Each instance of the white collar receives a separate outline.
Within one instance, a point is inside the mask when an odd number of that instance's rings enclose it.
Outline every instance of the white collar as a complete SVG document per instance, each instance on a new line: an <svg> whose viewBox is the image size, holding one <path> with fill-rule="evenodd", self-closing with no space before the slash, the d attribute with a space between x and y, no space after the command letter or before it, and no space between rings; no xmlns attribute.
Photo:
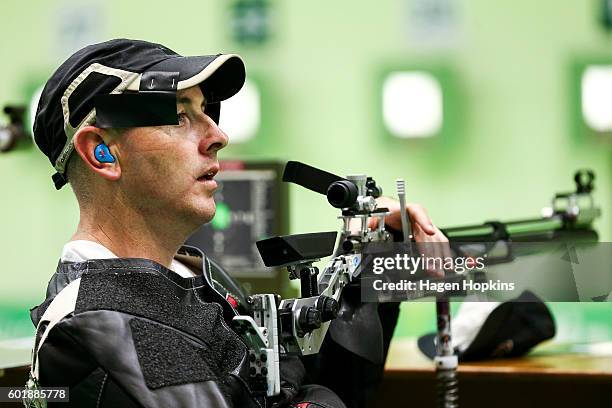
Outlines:
<svg viewBox="0 0 612 408"><path fill-rule="evenodd" d="M87 240L76 240L67 242L64 246L60 257L62 262L81 262L92 259L102 259L117 258L117 256L106 247L96 242ZM186 266L173 258L170 269L182 277L189 278L196 276L194 272Z"/></svg>

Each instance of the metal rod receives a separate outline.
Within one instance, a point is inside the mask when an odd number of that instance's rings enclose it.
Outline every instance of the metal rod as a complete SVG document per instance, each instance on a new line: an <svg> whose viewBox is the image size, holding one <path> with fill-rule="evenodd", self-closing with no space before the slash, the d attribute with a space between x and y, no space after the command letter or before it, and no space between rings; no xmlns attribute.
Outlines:
<svg viewBox="0 0 612 408"><path fill-rule="evenodd" d="M437 298L436 303L437 329L436 344L436 356L434 360L436 367L437 391L437 402L436 406L439 408L457 408L458 404L459 390L456 370L458 365L458 360L453 350L451 338L451 327L450 304L448 298Z"/></svg>
<svg viewBox="0 0 612 408"><path fill-rule="evenodd" d="M400 212L402 228L404 243L409 244L412 238L412 233L411 228L406 209L405 187L405 183L403 179L396 179L396 186L400 204Z"/></svg>

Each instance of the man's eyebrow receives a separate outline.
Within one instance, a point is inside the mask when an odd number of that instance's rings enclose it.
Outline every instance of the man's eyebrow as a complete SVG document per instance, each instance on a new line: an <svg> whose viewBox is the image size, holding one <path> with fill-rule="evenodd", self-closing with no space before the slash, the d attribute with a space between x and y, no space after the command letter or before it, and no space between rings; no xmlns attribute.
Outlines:
<svg viewBox="0 0 612 408"><path fill-rule="evenodd" d="M193 101L191 98L184 96L182 97L181 97L177 100L177 104L186 105L193 105ZM206 105L206 99L204 98L201 104L201 107L205 107Z"/></svg>

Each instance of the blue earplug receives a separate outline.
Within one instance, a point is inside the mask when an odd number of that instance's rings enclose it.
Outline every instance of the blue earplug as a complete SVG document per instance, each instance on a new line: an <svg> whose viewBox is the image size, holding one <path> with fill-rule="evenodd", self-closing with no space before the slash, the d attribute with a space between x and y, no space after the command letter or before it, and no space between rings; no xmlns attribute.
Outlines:
<svg viewBox="0 0 612 408"><path fill-rule="evenodd" d="M97 160L102 163L114 163L115 159L113 155L111 154L109 149L107 145L103 143L102 143L98 145L97 145L94 151L94 154Z"/></svg>

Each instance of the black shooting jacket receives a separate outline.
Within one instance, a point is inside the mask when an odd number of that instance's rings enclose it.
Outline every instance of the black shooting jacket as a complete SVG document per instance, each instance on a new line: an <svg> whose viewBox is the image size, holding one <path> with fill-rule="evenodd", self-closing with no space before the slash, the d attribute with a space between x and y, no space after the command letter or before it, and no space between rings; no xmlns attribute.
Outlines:
<svg viewBox="0 0 612 408"><path fill-rule="evenodd" d="M37 325L46 309L58 293L72 281L81 278L75 310L53 327L39 352L39 387L70 387L70 403L51 403L47 406L88 408L133 407L161 408L198 407L222 408L231 407L259 408L288 406L338 408L364 408L372 399L382 376L384 361L373 363L350 352L327 336L320 354L301 359L288 357L281 360L281 395L271 398L253 394L248 383L248 352L243 342L230 326L231 319L238 314L250 314L245 294L238 283L197 249L185 245L177 254L176 259L202 273L192 278L184 278L154 261L143 259L98 259L75 263L60 262L48 285L45 302L31 310L32 322ZM397 304L377 306L382 323L385 357L399 311ZM37 333L36 344L45 328L43 323Z"/></svg>

